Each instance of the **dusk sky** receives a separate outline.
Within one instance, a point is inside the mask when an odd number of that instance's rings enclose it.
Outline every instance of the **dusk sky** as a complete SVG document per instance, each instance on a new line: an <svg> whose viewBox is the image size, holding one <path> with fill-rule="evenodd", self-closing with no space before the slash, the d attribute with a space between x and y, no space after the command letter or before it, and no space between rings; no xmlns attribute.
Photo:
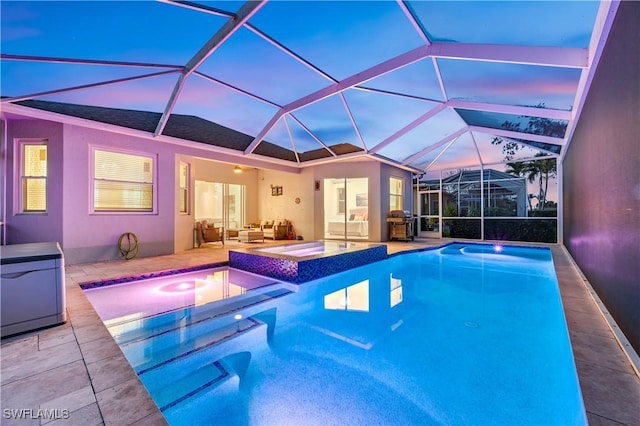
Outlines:
<svg viewBox="0 0 640 426"><path fill-rule="evenodd" d="M468 126L500 128L505 116L492 111L522 106L543 106L554 116L565 117L574 109L582 71L581 67L483 60L463 56L471 44L549 48L550 62L556 61L554 48L588 49L599 5L596 1L409 2L416 25L397 1L341 1L323 2L269 1L225 41L187 79L171 112L195 115L256 137L279 112L283 115L268 131L264 140L302 152L323 147L316 139L327 145L350 143L391 159L415 167L439 167L432 159L438 158L441 168L471 167L502 162L501 148L489 143L494 135L489 131ZM4 56L1 65L1 95L98 106L163 112L178 80L180 70L230 18L165 2L143 1L1 1L1 51ZM452 43L463 48L461 57L422 57L405 61L387 73L378 65L431 43ZM42 62L19 60L11 55L63 58L78 60L125 61L163 66L143 67ZM491 105L488 111L482 111L483 126L465 120L450 104L453 100ZM292 107L293 102L349 78L359 81L340 92ZM42 93L165 71L173 72L142 79L64 92ZM234 14L243 2L195 2ZM370 69L374 78L360 81L357 74ZM528 158L540 151L529 148L520 153ZM285 52L278 43L298 57Z"/></svg>

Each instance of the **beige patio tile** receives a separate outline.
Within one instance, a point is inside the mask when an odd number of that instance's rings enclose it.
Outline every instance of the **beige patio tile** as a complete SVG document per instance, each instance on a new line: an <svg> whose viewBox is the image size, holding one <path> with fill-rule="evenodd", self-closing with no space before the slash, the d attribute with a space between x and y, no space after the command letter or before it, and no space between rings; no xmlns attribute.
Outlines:
<svg viewBox="0 0 640 426"><path fill-rule="evenodd" d="M61 418L48 422L41 423L50 426L74 426L78 425L87 426L96 426L104 424L102 418L97 402L93 403L85 406L76 410L69 412L67 418Z"/></svg>
<svg viewBox="0 0 640 426"><path fill-rule="evenodd" d="M70 413L92 404L96 404L96 400L93 387L89 385L75 391L67 393L49 401L41 403L39 408L47 410L66 410Z"/></svg>
<svg viewBox="0 0 640 426"><path fill-rule="evenodd" d="M38 335L34 333L29 335L17 336L10 337L3 341L0 351L3 362L8 361L16 357L22 357L38 350Z"/></svg>
<svg viewBox="0 0 640 426"><path fill-rule="evenodd" d="M81 350L86 363L88 364L121 355L121 351L111 335L86 342L81 345Z"/></svg>
<svg viewBox="0 0 640 426"><path fill-rule="evenodd" d="M75 337L71 324L67 321L65 324L49 329L38 334L38 347L40 351L46 349L71 342L75 342Z"/></svg>
<svg viewBox="0 0 640 426"><path fill-rule="evenodd" d="M159 410L156 412L145 417L131 424L131 425L136 426L158 426L167 425L166 420Z"/></svg>
<svg viewBox="0 0 640 426"><path fill-rule="evenodd" d="M10 383L51 370L57 367L65 365L77 360L81 360L82 356L76 341L72 341L60 345L34 352L2 362L1 370L2 376L1 381L3 386Z"/></svg>
<svg viewBox="0 0 640 426"><path fill-rule="evenodd" d="M137 377L135 372L122 353L118 354L108 358L103 359L97 362L88 363L87 366L95 392L99 392L126 382Z"/></svg>
<svg viewBox="0 0 640 426"><path fill-rule="evenodd" d="M111 336L109 332L102 322L96 320L95 322L90 324L86 324L82 326L74 326L74 330L78 343L81 344ZM74 324L73 319L72 320L72 324Z"/></svg>
<svg viewBox="0 0 640 426"><path fill-rule="evenodd" d="M640 413L638 409L640 401L640 386L638 386L638 376L621 372L597 365L581 361L576 361L577 368L580 376L580 382L586 410L605 418L628 425L640 425Z"/></svg>
<svg viewBox="0 0 640 426"><path fill-rule="evenodd" d="M157 407L150 397L147 391L136 377L125 382L97 393L96 397L106 425L113 425L120 426L126 424L130 424L158 411Z"/></svg>
<svg viewBox="0 0 640 426"><path fill-rule="evenodd" d="M42 404L60 397L63 395L75 392L90 385L89 377L83 360L78 360L17 380L2 386L2 408L32 408L36 409Z"/></svg>

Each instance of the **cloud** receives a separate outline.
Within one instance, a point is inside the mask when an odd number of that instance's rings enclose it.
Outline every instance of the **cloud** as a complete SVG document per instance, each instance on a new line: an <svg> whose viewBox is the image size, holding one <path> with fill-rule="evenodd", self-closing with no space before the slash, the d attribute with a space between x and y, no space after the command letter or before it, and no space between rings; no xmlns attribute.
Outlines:
<svg viewBox="0 0 640 426"><path fill-rule="evenodd" d="M40 36L41 32L35 28L20 26L3 26L1 34L2 34L2 42L5 43L16 40Z"/></svg>

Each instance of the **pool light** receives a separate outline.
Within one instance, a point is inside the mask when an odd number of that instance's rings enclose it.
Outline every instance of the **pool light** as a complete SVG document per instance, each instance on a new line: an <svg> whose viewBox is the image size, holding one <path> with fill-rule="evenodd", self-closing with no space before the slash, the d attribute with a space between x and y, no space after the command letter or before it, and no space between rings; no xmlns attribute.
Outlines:
<svg viewBox="0 0 640 426"><path fill-rule="evenodd" d="M497 254L498 253L502 252L503 248L501 245L496 244L495 246L494 244L494 250Z"/></svg>
<svg viewBox="0 0 640 426"><path fill-rule="evenodd" d="M244 317L240 314L236 314L234 317L235 320L237 320L236 327L236 332L239 333L240 331L240 320Z"/></svg>

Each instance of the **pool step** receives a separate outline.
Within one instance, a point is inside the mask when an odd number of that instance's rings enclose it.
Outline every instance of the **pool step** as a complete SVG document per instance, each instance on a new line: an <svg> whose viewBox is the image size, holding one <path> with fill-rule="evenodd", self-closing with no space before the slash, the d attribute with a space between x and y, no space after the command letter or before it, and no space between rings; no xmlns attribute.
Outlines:
<svg viewBox="0 0 640 426"><path fill-rule="evenodd" d="M212 409L220 409L220 407L237 405L237 397L240 386L242 374L234 370L235 369L224 360L216 361L225 371L226 376L212 379L210 385L207 383L197 388L187 392L184 396L176 398L168 404L161 406L158 404L164 416L170 424L213 424L208 421L208 412L202 412L202 407L209 407ZM215 401L215 408L210 405L212 401ZM169 395L172 394L170 389Z"/></svg>
<svg viewBox="0 0 640 426"><path fill-rule="evenodd" d="M441 249L440 248L440 253L443 254L458 255L462 255L461 248L453 246L447 246Z"/></svg>
<svg viewBox="0 0 640 426"><path fill-rule="evenodd" d="M175 336L170 340L166 339L161 342L149 341L144 345L138 344L134 346L121 348L134 369L139 375L148 373L161 368L165 370L172 368L184 360L191 362L198 359L204 352L208 360L214 360L235 352L242 351L247 345L252 346L256 343L264 341L266 345L267 337L266 324L251 318L240 320L237 325L229 325L219 328L202 330L198 336L185 336L185 340L180 340L180 336ZM246 335L252 335L248 341ZM179 371L171 373L181 375Z"/></svg>
<svg viewBox="0 0 640 426"><path fill-rule="evenodd" d="M150 390L156 405L163 411L170 409L176 405L183 403L201 393L211 394L212 392L225 393L238 390L239 384L239 379L238 375L228 369L219 361L215 361L192 371L189 375L177 380L172 378L171 382L171 386L167 386L166 382L158 384L149 384L143 381Z"/></svg>
<svg viewBox="0 0 640 426"><path fill-rule="evenodd" d="M217 322L219 326L237 322L235 316L241 312L244 317L268 309L267 305L275 300L292 293L287 287L279 287L236 297L229 299L223 304L215 304L179 309L155 316L142 319L133 318L108 325L108 329L118 344L124 346L148 339L155 338L171 333L184 331L185 329L211 321Z"/></svg>
<svg viewBox="0 0 640 426"><path fill-rule="evenodd" d="M181 409L189 406L197 399L214 394L218 397L234 394L239 388L241 378L247 370L252 352L267 349L267 325L254 319L250 319L253 324L250 328L235 330L220 330L222 338L193 348L161 362L136 370L141 380L152 396L161 411L170 410L179 403Z"/></svg>

